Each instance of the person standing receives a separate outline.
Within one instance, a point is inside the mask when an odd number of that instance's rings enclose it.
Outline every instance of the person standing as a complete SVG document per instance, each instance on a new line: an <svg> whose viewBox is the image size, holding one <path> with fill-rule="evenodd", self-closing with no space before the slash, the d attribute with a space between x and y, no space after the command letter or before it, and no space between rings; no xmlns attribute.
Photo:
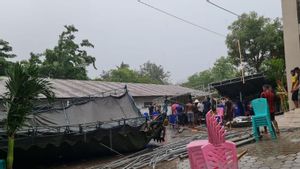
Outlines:
<svg viewBox="0 0 300 169"><path fill-rule="evenodd" d="M292 101L294 102L295 108L298 108L299 106L298 100L299 84L299 76L298 71L299 73L299 69L297 66L295 69L291 70L291 77L292 87L291 91L292 95Z"/></svg>
<svg viewBox="0 0 300 169"><path fill-rule="evenodd" d="M204 116L205 116L207 112L211 109L211 104L210 99L208 96L203 103L204 107Z"/></svg>
<svg viewBox="0 0 300 169"><path fill-rule="evenodd" d="M194 118L194 124L197 125L199 124L200 116L200 111L198 109L199 100L197 98L194 102L193 108Z"/></svg>
<svg viewBox="0 0 300 169"><path fill-rule="evenodd" d="M155 108L155 112L157 112L157 114L160 114L158 115L162 114L161 109L161 105L157 105Z"/></svg>
<svg viewBox="0 0 300 169"><path fill-rule="evenodd" d="M267 85L264 85L263 88L263 92L261 93L261 97L264 98L266 98L268 103L270 114L271 120L275 128L277 134L278 132L279 134L279 129L278 124L275 118L275 96L272 90L271 86ZM266 133L266 129L265 127L265 131Z"/></svg>
<svg viewBox="0 0 300 169"><path fill-rule="evenodd" d="M204 106L202 102L199 102L197 105L197 107L200 115L199 119L200 117L200 121L201 123L201 118L202 118L205 116L203 115L204 111Z"/></svg>
<svg viewBox="0 0 300 169"><path fill-rule="evenodd" d="M177 104L176 111L178 119L178 124L184 126L185 123L184 118L183 106L182 106L179 104Z"/></svg>
<svg viewBox="0 0 300 169"><path fill-rule="evenodd" d="M154 109L154 107L152 103L151 103L148 109L149 111L150 118L151 120L153 115Z"/></svg>
<svg viewBox="0 0 300 169"><path fill-rule="evenodd" d="M185 110L186 115L187 115L188 126L190 127L194 127L194 119L193 104L190 102L188 102L185 107L186 107Z"/></svg>
<svg viewBox="0 0 300 169"><path fill-rule="evenodd" d="M231 123L233 119L233 104L229 98L227 97L226 96L225 103L225 119L226 123L229 122L229 128L231 129L232 126Z"/></svg>
<svg viewBox="0 0 300 169"><path fill-rule="evenodd" d="M298 92L298 98L297 96L298 100L298 109L300 105L300 71L299 67L296 67L294 70L297 75L297 78L298 84L295 88L295 92L299 91Z"/></svg>
<svg viewBox="0 0 300 169"><path fill-rule="evenodd" d="M178 105L177 102L171 105L171 115L169 117L170 124L171 124L173 128L177 127L179 126L176 126L178 122L179 118L178 120L177 110L176 109Z"/></svg>
<svg viewBox="0 0 300 169"><path fill-rule="evenodd" d="M203 113L204 123L206 126L206 115L211 109L211 102L209 97L207 96L203 102L204 108Z"/></svg>

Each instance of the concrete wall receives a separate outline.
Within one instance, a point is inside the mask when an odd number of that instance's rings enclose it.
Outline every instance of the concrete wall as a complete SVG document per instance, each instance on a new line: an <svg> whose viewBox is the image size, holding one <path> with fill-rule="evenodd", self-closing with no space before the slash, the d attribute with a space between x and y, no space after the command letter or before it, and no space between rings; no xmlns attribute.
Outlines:
<svg viewBox="0 0 300 169"><path fill-rule="evenodd" d="M289 100L289 105L290 109L294 108L294 105L291 100L291 92L290 94L291 86L291 78L290 71L297 66L300 67L300 53L299 32L299 26L297 12L297 0L282 0L282 11L283 19L284 39L285 53L286 69L288 86Z"/></svg>

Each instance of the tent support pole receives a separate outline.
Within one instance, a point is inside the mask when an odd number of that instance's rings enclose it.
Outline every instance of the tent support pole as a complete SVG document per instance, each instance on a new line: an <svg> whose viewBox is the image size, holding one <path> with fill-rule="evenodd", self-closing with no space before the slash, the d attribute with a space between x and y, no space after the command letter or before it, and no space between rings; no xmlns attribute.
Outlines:
<svg viewBox="0 0 300 169"><path fill-rule="evenodd" d="M112 150L112 133L111 129L109 130L110 134L110 147Z"/></svg>
<svg viewBox="0 0 300 169"><path fill-rule="evenodd" d="M242 98L242 92L240 92L240 101L241 103L243 99Z"/></svg>

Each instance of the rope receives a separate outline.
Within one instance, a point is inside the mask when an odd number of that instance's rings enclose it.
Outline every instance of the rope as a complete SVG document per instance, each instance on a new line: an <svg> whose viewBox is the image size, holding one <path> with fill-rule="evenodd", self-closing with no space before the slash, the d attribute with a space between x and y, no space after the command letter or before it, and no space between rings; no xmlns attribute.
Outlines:
<svg viewBox="0 0 300 169"><path fill-rule="evenodd" d="M108 149L112 151L113 152L114 152L119 155L124 156L124 155L113 149L100 142L99 143L99 144Z"/></svg>

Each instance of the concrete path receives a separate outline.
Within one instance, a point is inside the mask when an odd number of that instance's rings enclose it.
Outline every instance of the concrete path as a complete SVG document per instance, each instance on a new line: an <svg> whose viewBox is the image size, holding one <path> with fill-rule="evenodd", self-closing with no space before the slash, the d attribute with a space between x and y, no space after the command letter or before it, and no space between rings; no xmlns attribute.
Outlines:
<svg viewBox="0 0 300 169"><path fill-rule="evenodd" d="M280 128L287 128L296 127L300 127L300 109L297 109L284 113L284 115L282 115L276 116L276 121L277 119Z"/></svg>
<svg viewBox="0 0 300 169"><path fill-rule="evenodd" d="M247 149L248 153L243 157L239 161L239 168L242 169L300 169L300 128L292 128L290 129L282 129L280 134L276 140L272 140L268 134L264 134L262 140L255 143L246 145L238 148L238 152L241 152ZM183 159L177 162L177 169L190 169L189 163L188 159Z"/></svg>

